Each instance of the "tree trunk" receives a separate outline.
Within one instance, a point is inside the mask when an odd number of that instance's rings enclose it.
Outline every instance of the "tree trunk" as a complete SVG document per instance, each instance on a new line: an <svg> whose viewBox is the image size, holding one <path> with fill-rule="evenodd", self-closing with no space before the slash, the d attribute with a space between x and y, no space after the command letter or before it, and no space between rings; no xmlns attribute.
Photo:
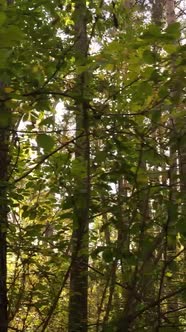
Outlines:
<svg viewBox="0 0 186 332"><path fill-rule="evenodd" d="M162 23L163 13L163 8L165 1L166 0L154 0L152 4L152 22L158 25Z"/></svg>
<svg viewBox="0 0 186 332"><path fill-rule="evenodd" d="M125 175L123 175L118 182L118 203L119 207L118 214L118 249L122 252L123 256L121 259L121 279L123 284L127 283L126 282L126 275L129 275L131 273L130 268L126 265L124 256L125 257L129 256L130 233L130 227L128 218L125 217L125 213L124 202L127 196L127 190L128 184L126 180L124 179ZM133 295L130 289L123 289L122 294L122 300L124 305L123 309L119 315L119 318L117 324L117 332L127 332L131 324L130 318L131 312L134 308L135 304L135 300Z"/></svg>
<svg viewBox="0 0 186 332"><path fill-rule="evenodd" d="M8 220L7 193L7 185L8 163L9 165L8 156L8 139L7 130L3 128L0 128L0 332L8 332L8 326L7 303L7 253L6 236Z"/></svg>
<svg viewBox="0 0 186 332"><path fill-rule="evenodd" d="M7 306L8 302L7 297L7 238L8 216L8 212L7 189L8 180L9 156L9 132L8 127L9 129L11 115L8 109L5 108L3 101L0 105L0 109L2 120L5 114L5 123L0 123L0 332L8 332L8 310ZM7 1L7 6L11 4L13 1ZM2 88L4 85L2 81Z"/></svg>
<svg viewBox="0 0 186 332"><path fill-rule="evenodd" d="M75 92L77 97L75 102L76 110L76 131L78 136L82 132L82 137L77 139L76 144L75 160L79 166L79 174L75 177L74 200L74 215L72 241L72 264L70 278L69 318L69 323L68 332L87 332L87 316L88 278L88 242L89 232L88 228L89 222L90 181L89 170L89 127L88 104L86 100L85 94L87 86L87 73L84 72L76 77L76 81ZM84 65L86 61L88 44L86 26L87 12L85 0L78 0L75 2L74 19L74 32L75 38L74 47L76 60L78 65Z"/></svg>
<svg viewBox="0 0 186 332"><path fill-rule="evenodd" d="M170 117L169 121L172 133L170 133L170 158L169 181L170 188L169 193L169 206L168 211L167 234L167 250L165 264L167 260L169 262L174 261L174 257L176 254L177 246L177 242L176 225L178 221L178 208L176 199L179 187L178 180L178 148L176 142L176 130L177 124L175 120L171 115L171 108L170 110ZM170 312L170 317L168 316L170 322L173 326L177 327L177 331L179 331L179 312L177 311L178 307L178 298L173 297L168 299L167 304L168 312ZM165 0L166 21L168 25L176 22L175 7L175 0ZM167 292L175 292L175 274L174 267L171 263L167 266L172 273L173 277L169 279ZM172 56L172 73L174 76L175 66L175 60ZM171 96L174 97L176 86L172 88ZM176 105L172 106L176 108ZM173 314L172 316L171 311Z"/></svg>
<svg viewBox="0 0 186 332"><path fill-rule="evenodd" d="M168 25L173 23L176 22L175 7L175 1L173 0L166 0L165 2L166 16L166 20Z"/></svg>

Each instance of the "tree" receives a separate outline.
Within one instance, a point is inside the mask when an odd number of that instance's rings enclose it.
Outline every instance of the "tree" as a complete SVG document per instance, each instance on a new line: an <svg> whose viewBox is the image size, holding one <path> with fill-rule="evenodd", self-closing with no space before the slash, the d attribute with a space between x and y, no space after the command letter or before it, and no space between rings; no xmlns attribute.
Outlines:
<svg viewBox="0 0 186 332"><path fill-rule="evenodd" d="M182 17L176 22L166 23L166 3L158 1L121 1L67 2L42 0L29 2L17 0L7 7L3 1L0 8L0 56L2 60L0 66L1 93L0 130L1 201L0 210L1 223L8 227L1 227L1 267L0 274L4 305L0 309L1 331L84 331L141 331L184 330L185 296L184 260L185 232L184 218L185 212L185 183L184 178L185 151L184 94L184 64L185 48L182 44ZM8 311L5 305L8 294Z"/></svg>
<svg viewBox="0 0 186 332"><path fill-rule="evenodd" d="M0 227L0 304L1 302L0 311L0 328L2 332L6 332L8 323L7 316L7 251L6 238L8 219L8 212L7 193L8 179L9 157L9 137L7 132L9 125L2 123L0 127L0 186L0 218L1 222ZM8 110L2 110L8 113ZM3 108L3 102L1 106Z"/></svg>
<svg viewBox="0 0 186 332"><path fill-rule="evenodd" d="M77 76L74 89L75 99L75 110L77 139L76 142L74 166L74 172L75 186L72 200L74 212L73 221L72 248L72 259L70 277L70 288L69 311L69 332L81 331L85 332L87 331L88 315L87 309L88 281L88 255L89 247L88 243L89 239L89 216L90 194L90 161L89 132L89 103L88 88L89 80L87 71L83 69L82 73ZM73 15L74 21L74 53L77 66L86 66L88 48L87 25L87 12L86 1L76 1ZM77 137L81 134L81 137Z"/></svg>

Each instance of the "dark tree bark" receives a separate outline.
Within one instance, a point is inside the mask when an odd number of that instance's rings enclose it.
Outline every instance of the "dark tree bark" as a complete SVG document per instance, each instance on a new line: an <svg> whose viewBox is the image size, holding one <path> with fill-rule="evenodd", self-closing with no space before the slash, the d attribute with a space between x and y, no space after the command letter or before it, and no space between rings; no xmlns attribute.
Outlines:
<svg viewBox="0 0 186 332"><path fill-rule="evenodd" d="M169 205L168 214L167 233L170 237L171 241L167 238L167 247L166 260L169 262L173 261L176 254L177 248L176 225L178 221L178 206L176 200L179 189L178 168L178 147L176 142L177 140L176 135L178 123L175 119L171 114L172 109L170 107L170 118L169 120L172 131L170 134L170 158L169 181L170 185L169 196ZM172 297L168 299L167 304L168 311L174 313L170 317L168 316L170 323L173 326L177 327L177 331L179 331L179 312L177 311L178 307L178 297ZM165 0L165 12L167 25L171 25L171 24L176 22L175 5L175 0ZM168 292L174 292L175 288L175 281L174 277L169 280ZM175 75L175 59L173 55L172 60L172 74ZM172 87L171 95L173 98L177 90L176 84L172 84L176 86ZM169 266L169 270L172 271L173 277L174 275L174 268L170 262ZM172 106L176 108L176 105Z"/></svg>
<svg viewBox="0 0 186 332"><path fill-rule="evenodd" d="M0 332L8 332L8 325L7 302L7 251L6 238L8 219L7 193L7 182L8 166L9 162L8 157L8 137L6 129L0 127Z"/></svg>
<svg viewBox="0 0 186 332"><path fill-rule="evenodd" d="M11 116L9 110L5 106L3 102L0 105L0 111L3 115L2 119L6 112L5 120L6 124L2 122L0 125L0 332L8 332L8 310L7 306L8 302L7 297L7 236L8 216L8 212L7 189L8 181L9 157L9 130L8 130L10 123L10 118ZM13 3L13 0L7 0L7 7ZM0 92L3 92L4 82L1 82Z"/></svg>
<svg viewBox="0 0 186 332"><path fill-rule="evenodd" d="M77 139L75 158L81 166L84 176L79 175L79 179L75 179L74 198L74 215L72 241L72 264L70 278L69 318L69 323L68 332L87 332L87 312L88 284L88 242L89 232L88 228L89 220L90 183L89 168L89 125L88 104L85 97L88 81L87 72L84 72L76 77L76 81L75 92L77 96L75 104L76 108L76 128L77 135L82 132L83 136ZM88 41L86 28L87 22L87 15L86 0L78 0L75 2L74 19L74 50L77 63L81 65L85 64L87 53Z"/></svg>

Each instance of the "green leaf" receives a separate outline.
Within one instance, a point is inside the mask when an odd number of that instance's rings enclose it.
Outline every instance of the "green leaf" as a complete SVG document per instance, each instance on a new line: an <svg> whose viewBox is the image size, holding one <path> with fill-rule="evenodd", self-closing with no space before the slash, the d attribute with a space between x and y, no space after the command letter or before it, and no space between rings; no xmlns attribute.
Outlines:
<svg viewBox="0 0 186 332"><path fill-rule="evenodd" d="M154 70L154 68L152 67L146 67L143 71L142 75L144 76L142 77L149 79L151 76Z"/></svg>
<svg viewBox="0 0 186 332"><path fill-rule="evenodd" d="M182 235L186 236L186 226L185 219L183 218L179 218L179 219L176 225L177 232L178 232Z"/></svg>
<svg viewBox="0 0 186 332"><path fill-rule="evenodd" d="M37 137L37 143L39 147L44 149L45 153L46 152L50 151L53 147L55 143L53 138L50 136L46 134L39 134Z"/></svg>
<svg viewBox="0 0 186 332"><path fill-rule="evenodd" d="M161 111L157 109L155 109L151 111L151 118L153 122L154 123L158 123L160 121L161 117Z"/></svg>
<svg viewBox="0 0 186 332"><path fill-rule="evenodd" d="M41 224L35 224L33 225L29 225L25 228L26 234L26 236L32 237L39 236L41 231L43 231L43 225Z"/></svg>
<svg viewBox="0 0 186 332"><path fill-rule="evenodd" d="M176 44L171 43L163 45L164 50L168 53L171 54L176 52L177 51L177 47L178 47Z"/></svg>
<svg viewBox="0 0 186 332"><path fill-rule="evenodd" d="M113 261L113 252L112 248L107 247L103 252L102 256L105 262L109 263Z"/></svg>
<svg viewBox="0 0 186 332"><path fill-rule="evenodd" d="M11 116L10 112L9 112L6 110L0 110L0 128L5 128L9 126L11 122Z"/></svg>
<svg viewBox="0 0 186 332"><path fill-rule="evenodd" d="M0 12L0 26L2 26L6 20L6 14L4 12Z"/></svg>
<svg viewBox="0 0 186 332"><path fill-rule="evenodd" d="M54 118L55 117L52 116L48 117L40 122L40 125L53 125L54 123Z"/></svg>
<svg viewBox="0 0 186 332"><path fill-rule="evenodd" d="M156 61L155 54L155 53L149 50L145 50L143 53L143 57L144 61L148 64L152 64Z"/></svg>
<svg viewBox="0 0 186 332"><path fill-rule="evenodd" d="M144 161L148 162L151 165L158 165L160 164L161 166L162 160L162 156L157 153L159 152L154 151L156 150L150 149L143 152L143 157Z"/></svg>
<svg viewBox="0 0 186 332"><path fill-rule="evenodd" d="M161 35L161 30L159 26L154 24L150 24L146 30L144 32L142 36L142 39L154 41L155 40L156 42L159 36L160 39Z"/></svg>
<svg viewBox="0 0 186 332"><path fill-rule="evenodd" d="M0 49L0 68L4 68L8 66L7 60L9 56L10 52L10 50L4 49Z"/></svg>
<svg viewBox="0 0 186 332"><path fill-rule="evenodd" d="M105 160L107 155L107 152L105 151L97 151L96 154L96 160L97 162L101 162Z"/></svg>
<svg viewBox="0 0 186 332"><path fill-rule="evenodd" d="M5 31L7 35L10 39L11 40L17 41L21 41L24 37L24 35L22 31L18 28L19 27L15 25L11 25L7 27Z"/></svg>
<svg viewBox="0 0 186 332"><path fill-rule="evenodd" d="M5 28L0 31L0 47L3 48L9 47L16 46L18 42L19 42L24 38L24 34L23 33L17 26L12 25L7 27L6 26L6 30Z"/></svg>
<svg viewBox="0 0 186 332"><path fill-rule="evenodd" d="M178 39L180 36L180 24L179 22L175 22L171 24L166 28L166 30L165 31L168 36L171 36L175 38L176 39Z"/></svg>

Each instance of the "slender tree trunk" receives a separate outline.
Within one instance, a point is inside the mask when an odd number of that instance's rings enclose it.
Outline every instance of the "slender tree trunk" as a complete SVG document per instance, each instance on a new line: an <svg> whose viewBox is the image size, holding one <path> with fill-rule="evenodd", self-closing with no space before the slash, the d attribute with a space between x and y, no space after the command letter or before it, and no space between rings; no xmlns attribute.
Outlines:
<svg viewBox="0 0 186 332"><path fill-rule="evenodd" d="M123 256L121 259L122 284L126 282L126 274L131 274L131 270L127 271L128 268L125 264L125 258L123 258L129 254L130 233L130 229L129 220L125 216L124 204L124 200L127 196L127 182L124 178L125 175L123 175L118 182L118 203L119 207L118 220L118 249L122 252ZM122 296L123 298L124 308L119 317L117 325L117 332L128 332L131 323L130 318L131 311L134 307L133 306L135 301L131 289L123 289Z"/></svg>
<svg viewBox="0 0 186 332"><path fill-rule="evenodd" d="M186 214L186 122L181 124L180 123L180 127L182 135L182 144L178 147L179 149L179 153L178 151L179 157L179 163L180 181L180 188L182 196L182 202L180 211L183 217L182 217L184 220L185 222ZM183 242L184 247L185 251L184 249L183 267L183 271L185 272L186 270L186 241ZM186 273L184 273L184 281L186 282Z"/></svg>
<svg viewBox="0 0 186 332"><path fill-rule="evenodd" d="M165 0L166 17L166 20L168 25L173 23L176 22L175 6L175 1L173 0Z"/></svg>
<svg viewBox="0 0 186 332"><path fill-rule="evenodd" d="M162 23L163 13L163 9L165 2L165 0L154 0L152 3L152 22L158 25Z"/></svg>
<svg viewBox="0 0 186 332"><path fill-rule="evenodd" d="M162 25L164 13L164 10L165 0L156 0L152 1L152 23L153 23L158 26L158 25ZM162 316L162 312L161 303L159 302L157 306L157 317L155 316L156 319L154 324L154 328L156 332L160 332L159 331L161 324ZM164 285L164 269L162 269L162 271L160 275L160 281L158 287L158 298L160 298L163 291ZM163 133L162 132L161 133L162 129L161 127L156 129L154 133L155 139L157 138L157 142L158 140L158 136L160 136L159 145L160 151L163 153L161 145L161 141ZM156 46L158 45L154 45L153 50L155 55L161 50ZM158 167L154 168L157 172L158 175ZM155 288L154 290L153 289L155 295ZM158 62L156 65L158 66ZM166 181L167 183L167 179L166 177ZM162 168L163 170L163 165ZM158 178L157 181L158 183ZM166 252L166 247L165 250Z"/></svg>
<svg viewBox="0 0 186 332"><path fill-rule="evenodd" d="M8 309L7 304L8 306L7 293L7 238L8 216L8 208L7 193L8 175L9 163L10 159L9 152L9 131L8 131L10 116L9 110L5 108L3 101L0 105L0 112L6 113L7 123L4 127L0 125L0 332L8 332ZM14 1L7 1L7 7Z"/></svg>
<svg viewBox="0 0 186 332"><path fill-rule="evenodd" d="M0 332L8 332L8 326L7 303L7 253L6 236L8 220L7 193L7 185L8 163L9 165L8 156L8 139L7 130L3 128L0 128Z"/></svg>
<svg viewBox="0 0 186 332"><path fill-rule="evenodd" d="M89 220L90 183L89 168L89 125L88 104L85 96L88 82L87 72L84 72L76 77L76 83L75 92L77 97L76 100L76 122L77 136L82 131L83 136L77 140L75 159L79 167L79 173L75 179L74 198L74 215L72 241L72 265L70 277L69 319L69 332L87 332L87 317L88 279L88 242L89 232L88 228ZM84 65L86 61L88 44L86 26L87 15L86 0L77 0L75 3L74 17L75 45L74 47L76 60L78 65Z"/></svg>
<svg viewBox="0 0 186 332"><path fill-rule="evenodd" d="M168 262L174 260L173 258L176 254L177 246L177 242L176 231L175 227L178 220L178 209L176 200L177 196L178 188L178 148L176 142L177 138L175 137L177 124L175 120L171 115L171 108L170 111L170 120L169 118L170 127L172 128L170 136L170 159L169 182L170 187L169 194L168 222L167 225L167 251L166 258ZM177 327L177 331L179 331L179 315L177 311L178 307L178 298L173 297L173 298L168 299L167 303L168 311L174 313L168 317L170 322L173 326ZM175 5L175 0L166 0L165 5L166 21L168 25L176 22ZM174 267L170 262L169 266L169 271L173 271L172 272L173 277L169 280L168 285L168 291L174 291L176 286L174 277L175 275ZM175 68L175 60L173 56L172 61L172 74L174 74ZM174 96L176 89L176 85L172 90L171 95Z"/></svg>

